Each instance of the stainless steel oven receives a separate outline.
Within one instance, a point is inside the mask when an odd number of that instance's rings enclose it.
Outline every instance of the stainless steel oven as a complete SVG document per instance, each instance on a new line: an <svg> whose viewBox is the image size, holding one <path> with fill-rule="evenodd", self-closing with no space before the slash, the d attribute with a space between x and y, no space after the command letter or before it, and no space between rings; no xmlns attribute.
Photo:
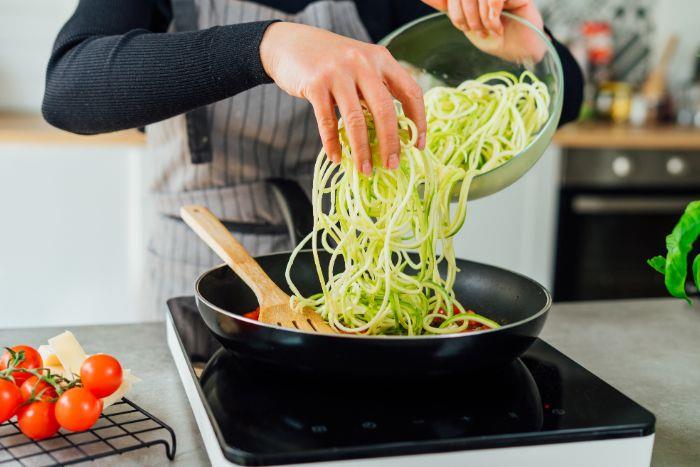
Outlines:
<svg viewBox="0 0 700 467"><path fill-rule="evenodd" d="M641 150L630 151L569 149L563 153L555 271L554 296L557 301L667 296L662 277L646 265L646 259L659 254L665 254L665 238L672 230L689 201L700 199L700 153Z"/></svg>

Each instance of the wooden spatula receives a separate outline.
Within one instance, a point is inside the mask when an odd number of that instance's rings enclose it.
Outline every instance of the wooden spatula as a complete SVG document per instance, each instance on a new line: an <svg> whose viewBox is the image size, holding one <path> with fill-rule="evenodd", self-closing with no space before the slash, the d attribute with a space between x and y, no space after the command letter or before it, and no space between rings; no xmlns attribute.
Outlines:
<svg viewBox="0 0 700 467"><path fill-rule="evenodd" d="M206 208L201 206L191 205L182 207L180 213L182 218L203 241L250 287L256 296L260 307L259 321L270 324L307 331L314 331L322 333L332 333L336 332L319 315L309 308L299 312L292 310L289 303L290 297L275 284L245 249L231 234L215 215Z"/></svg>

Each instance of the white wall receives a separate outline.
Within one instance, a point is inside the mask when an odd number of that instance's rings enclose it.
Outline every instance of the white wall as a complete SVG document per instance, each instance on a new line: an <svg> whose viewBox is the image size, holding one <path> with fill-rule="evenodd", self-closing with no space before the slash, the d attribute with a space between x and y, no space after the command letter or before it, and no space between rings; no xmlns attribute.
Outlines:
<svg viewBox="0 0 700 467"><path fill-rule="evenodd" d="M670 67L669 79L672 85L678 85L687 82L692 76L696 56L700 48L700 0L656 0L655 6L656 30L654 36L654 63L658 63L658 57L662 50L668 37L673 34L679 37L678 49Z"/></svg>
<svg viewBox="0 0 700 467"><path fill-rule="evenodd" d="M43 93L45 68L56 36L60 28L72 12L77 4L77 0L0 0L0 110L37 111L40 107Z"/></svg>

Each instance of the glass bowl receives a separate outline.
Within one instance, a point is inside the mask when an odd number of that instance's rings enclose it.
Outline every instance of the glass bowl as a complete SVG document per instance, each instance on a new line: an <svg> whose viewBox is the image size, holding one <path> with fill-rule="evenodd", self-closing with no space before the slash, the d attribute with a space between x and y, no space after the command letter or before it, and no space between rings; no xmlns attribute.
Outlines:
<svg viewBox="0 0 700 467"><path fill-rule="evenodd" d="M455 28L444 13L436 13L418 19L401 27L384 38L380 43L388 48L392 55L414 75L424 91L438 85L456 86L465 80L476 78L486 73L500 71L509 71L517 75L528 69L547 85L550 95L549 118L531 142L518 154L503 164L474 178L470 187L469 198L474 199L484 197L506 188L528 172L540 158L550 143L558 125L563 101L563 72L557 52L545 33L527 21L505 12L503 22L515 22L513 26L531 29L533 41L539 43L541 52L537 57L514 57L502 58L485 52L478 48L459 30Z"/></svg>

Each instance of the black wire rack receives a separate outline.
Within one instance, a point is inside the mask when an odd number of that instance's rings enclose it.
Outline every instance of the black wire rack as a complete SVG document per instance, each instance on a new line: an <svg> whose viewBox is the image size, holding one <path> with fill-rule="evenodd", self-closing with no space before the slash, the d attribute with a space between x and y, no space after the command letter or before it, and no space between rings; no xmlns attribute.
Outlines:
<svg viewBox="0 0 700 467"><path fill-rule="evenodd" d="M38 441L33 441L21 433L15 420L0 424L0 466L53 466L70 465L160 445L164 446L166 458L173 460L176 450L176 439L174 431L168 425L124 397L118 402L106 409L93 427L88 432L72 433L62 429L53 437Z"/></svg>

